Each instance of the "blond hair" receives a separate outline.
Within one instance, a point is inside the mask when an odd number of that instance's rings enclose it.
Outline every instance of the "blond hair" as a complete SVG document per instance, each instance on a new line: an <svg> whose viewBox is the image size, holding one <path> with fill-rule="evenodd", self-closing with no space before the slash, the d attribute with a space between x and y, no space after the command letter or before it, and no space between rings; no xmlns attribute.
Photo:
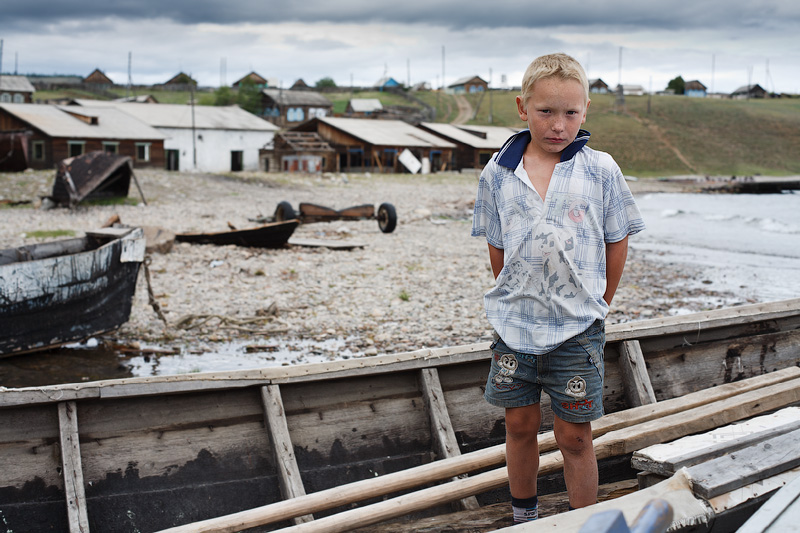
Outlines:
<svg viewBox="0 0 800 533"><path fill-rule="evenodd" d="M535 82L541 79L553 77L557 77L563 80L574 80L579 82L583 86L586 96L586 102L589 98L589 84L584 70L578 61L563 52L541 56L534 60L528 67L523 77L520 96L523 102L527 102L532 93Z"/></svg>

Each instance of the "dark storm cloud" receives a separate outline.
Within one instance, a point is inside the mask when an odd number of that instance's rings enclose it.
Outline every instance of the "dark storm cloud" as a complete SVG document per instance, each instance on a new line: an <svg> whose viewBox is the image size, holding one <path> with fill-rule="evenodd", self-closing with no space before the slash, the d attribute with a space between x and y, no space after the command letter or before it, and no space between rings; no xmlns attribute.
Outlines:
<svg viewBox="0 0 800 533"><path fill-rule="evenodd" d="M125 0L112 2L92 0L61 2L31 0L4 5L1 25L24 25L72 20L88 20L107 17L131 19L165 18L181 24L210 23L226 24L239 23L319 22L350 23L421 23L452 28L497 27L543 27L561 25L578 26L591 25L670 29L730 26L769 27L778 22L797 21L800 14L800 4L794 0L769 0L758 3L739 3L734 7L727 0L701 0L670 5L632 0L615 0L611 2L580 2L569 0L546 5L528 0L486 0L482 2L411 0L400 2L305 0L236 0L224 3L217 0L135 1Z"/></svg>

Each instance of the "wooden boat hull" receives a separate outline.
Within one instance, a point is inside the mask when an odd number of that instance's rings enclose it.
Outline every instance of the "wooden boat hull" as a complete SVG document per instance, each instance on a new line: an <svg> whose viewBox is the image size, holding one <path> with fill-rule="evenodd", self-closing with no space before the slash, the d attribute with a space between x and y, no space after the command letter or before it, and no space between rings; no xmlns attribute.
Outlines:
<svg viewBox="0 0 800 533"><path fill-rule="evenodd" d="M277 248L285 245L298 225L298 219L266 224L259 227L215 233L192 233L176 234L175 239L179 241L199 244L232 245L265 248Z"/></svg>
<svg viewBox="0 0 800 533"><path fill-rule="evenodd" d="M141 228L121 232L112 230L89 232L85 237L0 251L0 357L42 350L116 329L128 320L130 313L139 268L144 256L145 242Z"/></svg>
<svg viewBox="0 0 800 533"><path fill-rule="evenodd" d="M83 520L94 529L154 531L283 501L290 496L329 490L339 492L343 484L386 478L388 474L424 464L427 472L444 458L491 449L504 442L503 410L489 406L482 398L490 355L488 342L475 345L307 365L221 373L162 376L0 391L0 455L6 468L0 470L0 510L8 527L18 531L66 528L71 521ZM607 331L605 404L608 413L627 413L634 388L623 376L629 355L639 346L653 392L659 402L800 364L800 299L678 317L609 326ZM600 478L631 477L630 454L623 451L620 459L606 461ZM476 502L485 504L507 499L507 489L479 490ZM373 494L357 502L362 507L408 489L394 489L385 496ZM314 510L318 520L357 504L339 504L333 509ZM542 493L562 490L556 478L541 480ZM545 396L543 432L552 428L552 414ZM262 527L265 531L289 525L291 520L281 519ZM450 504L437 504L431 512L450 510ZM69 441L78 444L66 462ZM483 463L479 470L496 465L496 459Z"/></svg>

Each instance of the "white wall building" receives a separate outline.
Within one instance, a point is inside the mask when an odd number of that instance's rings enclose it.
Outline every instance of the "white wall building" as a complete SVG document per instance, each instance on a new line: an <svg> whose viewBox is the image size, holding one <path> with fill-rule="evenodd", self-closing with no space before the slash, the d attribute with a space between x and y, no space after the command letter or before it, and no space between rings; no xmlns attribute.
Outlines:
<svg viewBox="0 0 800 533"><path fill-rule="evenodd" d="M110 105L157 129L165 135L164 145L167 170L196 170L208 172L225 172L243 170L259 170L259 149L272 142L277 126L236 106L213 106L103 102L91 100L75 100L76 104L88 106Z"/></svg>

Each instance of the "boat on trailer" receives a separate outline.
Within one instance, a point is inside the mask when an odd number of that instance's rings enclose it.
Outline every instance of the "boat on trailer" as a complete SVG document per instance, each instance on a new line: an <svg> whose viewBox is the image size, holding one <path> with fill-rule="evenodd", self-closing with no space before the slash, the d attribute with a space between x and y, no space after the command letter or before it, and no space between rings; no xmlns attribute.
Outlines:
<svg viewBox="0 0 800 533"><path fill-rule="evenodd" d="M133 378L0 391L0 509L4 525L13 530L218 531L260 530L323 531L375 530L388 520L387 531L415 530L414 520L459 510L469 514L508 500L503 410L488 405L482 397L491 354L488 342L471 345L311 364L238 371ZM800 402L800 298L607 326L605 360L605 416L593 424L601 483L635 480L637 473L631 466L631 454L648 446L704 431ZM563 490L560 458L552 433L552 412L544 395L539 490L542 498Z"/></svg>
<svg viewBox="0 0 800 533"><path fill-rule="evenodd" d="M145 254L145 240L142 228L103 228L86 232L85 236L0 250L0 358L51 348L117 329L129 319L139 269Z"/></svg>

